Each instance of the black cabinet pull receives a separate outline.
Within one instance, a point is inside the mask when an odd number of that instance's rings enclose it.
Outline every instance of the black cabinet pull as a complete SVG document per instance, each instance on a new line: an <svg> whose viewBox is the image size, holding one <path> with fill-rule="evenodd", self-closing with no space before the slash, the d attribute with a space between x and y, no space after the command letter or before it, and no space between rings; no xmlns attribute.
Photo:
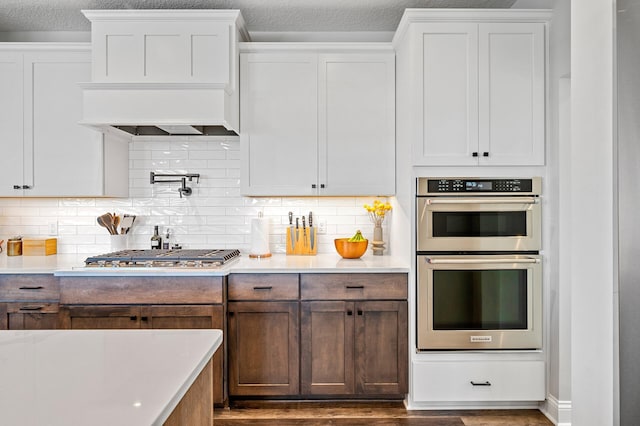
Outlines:
<svg viewBox="0 0 640 426"><path fill-rule="evenodd" d="M358 308L357 313L360 317L361 316L363 315L363 311L359 309Z"/></svg>
<svg viewBox="0 0 640 426"><path fill-rule="evenodd" d="M347 313L348 316L352 316L353 314L352 310L348 310Z"/></svg>
<svg viewBox="0 0 640 426"><path fill-rule="evenodd" d="M470 381L470 383L474 386L491 386L491 383L489 381L481 382Z"/></svg>
<svg viewBox="0 0 640 426"><path fill-rule="evenodd" d="M23 184L22 189L30 189L33 188L29 185L24 185Z"/></svg>
<svg viewBox="0 0 640 426"><path fill-rule="evenodd" d="M234 315L234 312L230 311L229 310L228 315L230 317Z"/></svg>
<svg viewBox="0 0 640 426"><path fill-rule="evenodd" d="M272 290L272 286L254 286L253 289L256 290Z"/></svg>
<svg viewBox="0 0 640 426"><path fill-rule="evenodd" d="M345 285L346 289L364 289L364 285Z"/></svg>
<svg viewBox="0 0 640 426"><path fill-rule="evenodd" d="M21 311L39 311L43 309L45 307L41 306L23 306L18 309Z"/></svg>
<svg viewBox="0 0 640 426"><path fill-rule="evenodd" d="M317 187L317 185L315 184L310 185L312 186L312 189L316 189Z"/></svg>
<svg viewBox="0 0 640 426"><path fill-rule="evenodd" d="M146 316L142 316L141 319L143 321L148 321L148 317Z"/></svg>
<svg viewBox="0 0 640 426"><path fill-rule="evenodd" d="M13 185L13 189L17 190L22 189L22 186L20 185Z"/></svg>
<svg viewBox="0 0 640 426"><path fill-rule="evenodd" d="M322 189L326 188L325 187L325 184L321 184L320 187Z"/></svg>
<svg viewBox="0 0 640 426"><path fill-rule="evenodd" d="M130 316L130 320L132 321L136 321L137 317L135 316Z"/></svg>
<svg viewBox="0 0 640 426"><path fill-rule="evenodd" d="M39 290L45 288L42 286L23 286L18 288L21 290Z"/></svg>
<svg viewBox="0 0 640 426"><path fill-rule="evenodd" d="M473 152L472 155L474 157L478 157L478 152Z"/></svg>
<svg viewBox="0 0 640 426"><path fill-rule="evenodd" d="M483 157L489 157L489 152L483 152Z"/></svg>

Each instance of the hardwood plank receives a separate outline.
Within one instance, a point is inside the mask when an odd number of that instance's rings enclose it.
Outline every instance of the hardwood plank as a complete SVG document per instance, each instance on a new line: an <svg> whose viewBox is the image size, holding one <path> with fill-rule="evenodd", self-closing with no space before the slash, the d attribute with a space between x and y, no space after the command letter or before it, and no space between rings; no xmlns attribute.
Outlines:
<svg viewBox="0 0 640 426"><path fill-rule="evenodd" d="M229 409L216 409L214 414L216 426L261 425L265 426L288 425L335 425L339 426L352 425L414 425L437 426L552 426L551 422L539 411L534 409L494 410L407 410L401 401L281 401L233 400Z"/></svg>

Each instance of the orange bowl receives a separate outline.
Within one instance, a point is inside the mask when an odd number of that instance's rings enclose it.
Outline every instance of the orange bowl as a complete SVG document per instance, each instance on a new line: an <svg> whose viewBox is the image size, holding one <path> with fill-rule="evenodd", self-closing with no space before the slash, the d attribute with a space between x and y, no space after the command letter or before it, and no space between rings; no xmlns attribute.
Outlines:
<svg viewBox="0 0 640 426"><path fill-rule="evenodd" d="M343 258L350 259L356 259L361 257L365 253L368 246L368 240L366 240L355 242L349 242L348 239L350 238L340 238L334 240L335 247L337 251Z"/></svg>

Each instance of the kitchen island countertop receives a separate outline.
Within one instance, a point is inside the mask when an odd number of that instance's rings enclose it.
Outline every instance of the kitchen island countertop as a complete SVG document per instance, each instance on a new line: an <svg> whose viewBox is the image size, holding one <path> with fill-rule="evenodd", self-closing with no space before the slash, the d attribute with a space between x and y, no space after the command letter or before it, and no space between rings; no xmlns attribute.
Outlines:
<svg viewBox="0 0 640 426"><path fill-rule="evenodd" d="M0 338L0 401L0 424L29 426L42 425L160 425L165 422L222 342L222 332L218 330L49 330L45 331L0 331Z"/></svg>
<svg viewBox="0 0 640 426"><path fill-rule="evenodd" d="M4 254L0 255L0 274L17 274L46 273L61 276L223 276L233 273L408 273L410 264L402 259L392 256L377 256L367 253L359 259L343 259L337 254L320 254L313 256L296 256L281 254L276 254L268 258L254 259L243 253L240 258L232 261L218 269L196 268L147 268L141 267L123 268L88 268L84 267L84 260L88 255L61 254L49 256L24 256L8 257Z"/></svg>

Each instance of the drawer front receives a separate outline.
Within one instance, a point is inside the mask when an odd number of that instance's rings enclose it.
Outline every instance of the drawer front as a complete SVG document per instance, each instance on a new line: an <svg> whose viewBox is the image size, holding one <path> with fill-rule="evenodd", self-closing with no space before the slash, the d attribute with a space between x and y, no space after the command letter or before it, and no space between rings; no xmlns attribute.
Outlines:
<svg viewBox="0 0 640 426"><path fill-rule="evenodd" d="M60 277L61 292L60 301L63 304L223 304L223 277Z"/></svg>
<svg viewBox="0 0 640 426"><path fill-rule="evenodd" d="M266 300L297 300L299 297L299 278L298 274L233 274L228 277L228 300L253 300L257 301Z"/></svg>
<svg viewBox="0 0 640 426"><path fill-rule="evenodd" d="M52 275L44 274L22 274L20 275L0 275L0 301L57 301L60 297L60 293L59 280Z"/></svg>
<svg viewBox="0 0 640 426"><path fill-rule="evenodd" d="M407 300L407 274L386 273L374 274L369 273L341 274L301 274L301 299L306 300L381 300Z"/></svg>
<svg viewBox="0 0 640 426"><path fill-rule="evenodd" d="M25 302L17 303L7 303L7 313L37 314L42 313L57 313L59 310L59 303L37 302Z"/></svg>
<svg viewBox="0 0 640 426"><path fill-rule="evenodd" d="M414 382L413 394L415 402L471 402L494 401L541 401L545 399L545 370L543 361L480 361L476 362L454 361L450 362L427 362L415 364L413 375L420 378Z"/></svg>

